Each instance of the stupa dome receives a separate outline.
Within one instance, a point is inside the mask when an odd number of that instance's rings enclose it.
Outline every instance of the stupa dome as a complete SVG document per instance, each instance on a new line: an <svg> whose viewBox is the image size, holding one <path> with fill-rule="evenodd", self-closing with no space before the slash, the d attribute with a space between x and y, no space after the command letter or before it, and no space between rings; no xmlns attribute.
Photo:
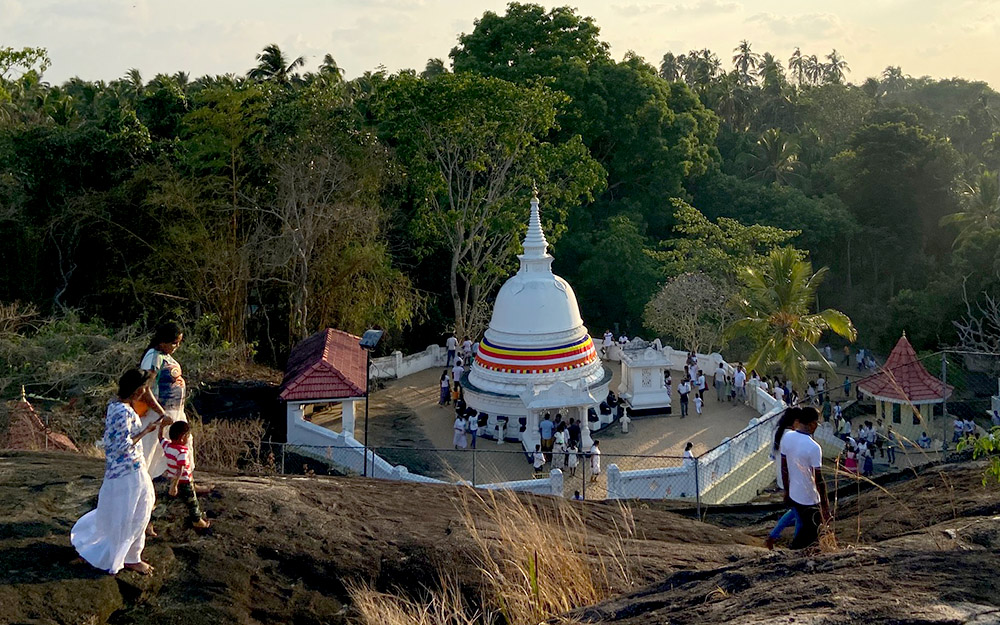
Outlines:
<svg viewBox="0 0 1000 625"><path fill-rule="evenodd" d="M583 391L608 377L581 317L575 294L567 282L551 272L553 257L547 253L547 243L540 222L538 197L531 199L530 218L521 256L519 271L504 284L497 295L490 324L480 345L467 380L475 389L496 393L519 395L529 387L564 382Z"/></svg>

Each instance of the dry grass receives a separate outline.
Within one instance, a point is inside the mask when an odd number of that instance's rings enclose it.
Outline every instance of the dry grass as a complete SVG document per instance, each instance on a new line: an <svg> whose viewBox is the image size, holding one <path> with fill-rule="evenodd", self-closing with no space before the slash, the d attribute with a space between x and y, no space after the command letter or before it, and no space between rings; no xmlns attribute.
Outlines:
<svg viewBox="0 0 1000 625"><path fill-rule="evenodd" d="M477 552L477 565L482 575L480 607L474 609L462 597L457 584L448 581L447 572L442 570L442 581L438 588L429 591L430 600L424 603L377 592L367 587L356 587L351 593L355 606L369 625L420 625L432 623L461 624L502 622L509 625L534 625L544 620L556 618L574 609L596 603L631 586L633 577L629 563L628 538L634 535L634 521L629 510L622 506L616 534L609 542L591 540L577 507L561 499L533 502L529 498L508 490L490 491L469 488L464 492L459 513L465 530L469 533Z"/></svg>
<svg viewBox="0 0 1000 625"><path fill-rule="evenodd" d="M258 419L236 421L219 419L206 424L196 421L192 422L192 427L197 446L197 463L200 468L227 471L265 472L268 468L260 460L262 443L265 430L264 422Z"/></svg>

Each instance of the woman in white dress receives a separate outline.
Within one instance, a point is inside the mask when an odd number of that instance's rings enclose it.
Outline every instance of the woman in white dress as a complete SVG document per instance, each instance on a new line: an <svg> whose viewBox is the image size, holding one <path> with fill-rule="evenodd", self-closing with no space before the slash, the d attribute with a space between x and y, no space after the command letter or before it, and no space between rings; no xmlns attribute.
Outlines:
<svg viewBox="0 0 1000 625"><path fill-rule="evenodd" d="M176 322L167 322L157 326L138 368L152 373L151 390L159 405L173 421L186 421L184 410L186 395L186 384L184 380L181 367L173 355L180 345L184 337L182 329ZM155 436L143 439L141 446L149 473L154 478L159 477L166 469L166 460L161 447ZM156 420L159 416L147 411L146 415L140 414L144 426ZM188 447L193 450L193 441L189 440Z"/></svg>
<svg viewBox="0 0 1000 625"><path fill-rule="evenodd" d="M465 449L467 446L467 436L466 438L467 423L460 413L456 415L453 427L454 431L453 442L455 449Z"/></svg>
<svg viewBox="0 0 1000 625"><path fill-rule="evenodd" d="M552 467L565 467L566 463L567 434L565 423L560 423L557 427L554 435L555 439L553 450Z"/></svg>
<svg viewBox="0 0 1000 625"><path fill-rule="evenodd" d="M154 568L140 558L146 539L145 532L155 501L153 487L139 443L163 423L159 419L144 427L132 406L146 395L152 376L146 371L131 369L123 374L119 381L117 397L110 402L106 414L106 427L103 439L107 470L99 493L97 508L80 518L71 530L70 540L82 558L96 568L115 575L124 567L148 575Z"/></svg>

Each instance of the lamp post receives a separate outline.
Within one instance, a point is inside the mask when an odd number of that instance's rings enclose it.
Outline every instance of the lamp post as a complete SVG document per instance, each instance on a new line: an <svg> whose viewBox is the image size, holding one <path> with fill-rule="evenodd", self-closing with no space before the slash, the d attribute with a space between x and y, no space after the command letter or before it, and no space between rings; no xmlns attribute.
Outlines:
<svg viewBox="0 0 1000 625"><path fill-rule="evenodd" d="M365 331L359 343L360 347L366 351L366 373L365 406L364 441L364 451L363 474L368 477L368 417L369 407L371 352L376 348L384 333L382 330L374 329L370 329Z"/></svg>

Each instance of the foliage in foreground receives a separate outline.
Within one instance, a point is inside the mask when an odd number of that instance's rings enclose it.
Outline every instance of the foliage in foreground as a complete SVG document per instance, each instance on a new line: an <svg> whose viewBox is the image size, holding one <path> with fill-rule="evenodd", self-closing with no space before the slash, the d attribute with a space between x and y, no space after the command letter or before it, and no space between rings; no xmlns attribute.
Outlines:
<svg viewBox="0 0 1000 625"><path fill-rule="evenodd" d="M357 586L351 592L355 605L368 625L421 625L440 622L452 625L504 623L510 625L534 625L586 605L591 605L630 587L633 577L625 539L634 533L634 523L628 510L623 507L618 539L604 552L588 539L586 528L579 514L568 501L558 500L551 507L544 505L535 506L513 491L484 491L465 489L460 516L465 529L471 536L476 552L476 562L483 576L477 606L473 606L443 571L438 588L428 589L429 600L417 601L376 591L364 586Z"/></svg>

